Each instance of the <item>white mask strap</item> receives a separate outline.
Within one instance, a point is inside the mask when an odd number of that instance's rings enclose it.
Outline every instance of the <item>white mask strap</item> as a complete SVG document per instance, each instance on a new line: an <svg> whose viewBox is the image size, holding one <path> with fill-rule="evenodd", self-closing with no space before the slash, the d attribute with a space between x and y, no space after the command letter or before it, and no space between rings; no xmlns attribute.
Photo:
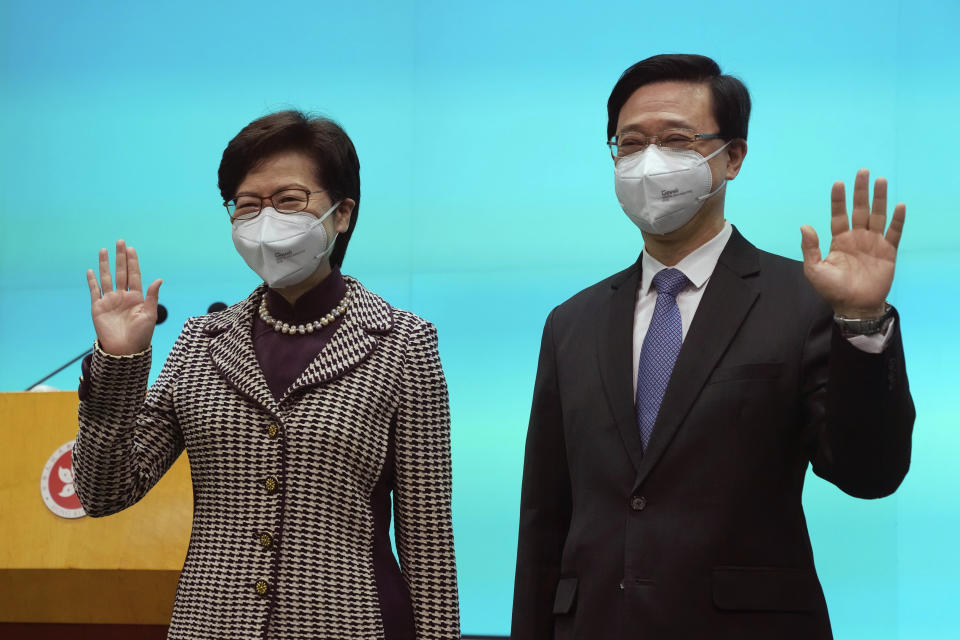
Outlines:
<svg viewBox="0 0 960 640"><path fill-rule="evenodd" d="M702 162L706 162L713 158L726 148L732 141L731 139L725 143L719 148L709 155L705 157Z"/></svg>
<svg viewBox="0 0 960 640"><path fill-rule="evenodd" d="M323 258L333 251L332 249L339 234L334 232L328 246L321 252L314 257L316 258ZM317 223L322 224L322 222L338 209L343 200L341 200L336 202L333 206L318 219Z"/></svg>
<svg viewBox="0 0 960 640"><path fill-rule="evenodd" d="M331 208L326 211L323 215L318 218L318 222L322 223L326 219L339 207L343 200L340 200L333 204Z"/></svg>
<svg viewBox="0 0 960 640"><path fill-rule="evenodd" d="M725 177L718 186L718 187L709 193L699 197L696 199L700 202L704 201L716 194L722 189L723 189L726 183ZM703 162L707 162L721 152L726 147L730 144L733 140L727 142L708 156L704 158Z"/></svg>

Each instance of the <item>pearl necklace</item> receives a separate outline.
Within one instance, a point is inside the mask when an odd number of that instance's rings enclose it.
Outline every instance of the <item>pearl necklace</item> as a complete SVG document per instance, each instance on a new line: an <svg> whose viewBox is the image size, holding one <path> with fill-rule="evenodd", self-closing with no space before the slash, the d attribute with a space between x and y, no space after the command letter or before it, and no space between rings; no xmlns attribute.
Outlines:
<svg viewBox="0 0 960 640"><path fill-rule="evenodd" d="M337 318L345 313L353 294L352 289L347 289L344 297L338 305L329 313L325 315L319 320L297 325L292 325L277 320L270 315L267 308L266 295L262 296L259 308L259 316L267 325L272 327L275 331L290 335L300 334L298 335L311 334L317 330L334 322Z"/></svg>

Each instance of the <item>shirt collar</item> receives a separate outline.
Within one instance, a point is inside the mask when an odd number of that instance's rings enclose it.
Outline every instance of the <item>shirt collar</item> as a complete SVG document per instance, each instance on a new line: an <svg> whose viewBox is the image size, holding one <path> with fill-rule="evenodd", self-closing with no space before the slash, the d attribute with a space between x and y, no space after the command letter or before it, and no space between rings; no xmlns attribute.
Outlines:
<svg viewBox="0 0 960 640"><path fill-rule="evenodd" d="M696 289L700 289L708 281L714 270L721 254L732 234L732 225L725 219L723 228L719 233L685 257L673 267L683 272ZM645 295L650 289L653 278L657 273L667 267L644 251L642 255L640 292Z"/></svg>

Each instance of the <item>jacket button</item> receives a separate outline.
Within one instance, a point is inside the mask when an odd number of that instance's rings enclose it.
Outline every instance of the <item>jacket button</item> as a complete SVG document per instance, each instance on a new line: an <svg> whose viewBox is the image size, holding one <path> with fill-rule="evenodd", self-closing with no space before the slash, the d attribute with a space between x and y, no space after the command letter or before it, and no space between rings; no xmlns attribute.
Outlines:
<svg viewBox="0 0 960 640"><path fill-rule="evenodd" d="M265 596L269 590L269 586L266 581L261 579L255 583L255 590L257 594L261 596Z"/></svg>
<svg viewBox="0 0 960 640"><path fill-rule="evenodd" d="M264 481L263 485L266 491L271 494L276 492L279 486L279 480L274 476L268 476Z"/></svg>
<svg viewBox="0 0 960 640"><path fill-rule="evenodd" d="M277 437L280 430L279 426L275 423L271 423L266 429L266 433L269 438L273 439Z"/></svg>
<svg viewBox="0 0 960 640"><path fill-rule="evenodd" d="M647 499L643 496L633 496L630 501L630 505L632 509L636 511L640 511L644 510L647 504Z"/></svg>
<svg viewBox="0 0 960 640"><path fill-rule="evenodd" d="M272 546L274 542L274 539L271 533L266 531L259 534L259 542L263 548L268 548Z"/></svg>

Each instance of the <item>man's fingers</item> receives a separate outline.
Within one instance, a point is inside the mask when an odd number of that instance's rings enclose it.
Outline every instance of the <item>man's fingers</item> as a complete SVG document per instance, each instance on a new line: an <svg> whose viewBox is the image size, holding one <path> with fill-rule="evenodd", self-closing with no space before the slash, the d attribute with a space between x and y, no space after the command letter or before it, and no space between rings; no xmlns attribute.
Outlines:
<svg viewBox="0 0 960 640"><path fill-rule="evenodd" d="M105 295L113 290L113 281L111 276L108 253L106 249L102 248L99 252L99 279L101 292Z"/></svg>
<svg viewBox="0 0 960 640"><path fill-rule="evenodd" d="M847 215L845 200L845 184L841 181L836 181L833 185L831 192L831 233L835 236L849 229L849 223Z"/></svg>
<svg viewBox="0 0 960 640"><path fill-rule="evenodd" d="M864 229L868 227L869 213L869 172L866 168L858 171L856 176L853 197L853 207L851 217L851 227L854 229Z"/></svg>
<svg viewBox="0 0 960 640"><path fill-rule="evenodd" d="M904 203L898 203L895 208L885 238L897 249L900 241L905 220L905 210L906 208Z"/></svg>
<svg viewBox="0 0 960 640"><path fill-rule="evenodd" d="M815 230L810 225L803 225L801 228L801 246L805 267L812 267L821 261L821 255L818 236Z"/></svg>
<svg viewBox="0 0 960 640"><path fill-rule="evenodd" d="M872 208L868 223L868 229L876 232L882 234L886 223L887 189L887 180L882 177L876 179L874 184Z"/></svg>
<svg viewBox="0 0 960 640"><path fill-rule="evenodd" d="M117 290L123 292L127 290L128 283L127 262L127 255L125 243L122 239L118 239L116 245L116 286Z"/></svg>
<svg viewBox="0 0 960 640"><path fill-rule="evenodd" d="M86 277L90 291L91 301L91 305L101 298L99 286L94 272L91 268L86 271Z"/></svg>
<svg viewBox="0 0 960 640"><path fill-rule="evenodd" d="M128 280L129 291L142 292L142 282L137 253L133 247L126 247L126 256Z"/></svg>

